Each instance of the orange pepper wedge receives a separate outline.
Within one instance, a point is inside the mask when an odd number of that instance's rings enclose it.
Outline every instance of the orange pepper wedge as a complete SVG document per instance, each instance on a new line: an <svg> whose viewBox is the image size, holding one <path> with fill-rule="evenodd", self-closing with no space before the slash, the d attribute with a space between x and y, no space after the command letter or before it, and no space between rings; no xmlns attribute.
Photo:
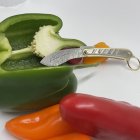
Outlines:
<svg viewBox="0 0 140 140"><path fill-rule="evenodd" d="M83 64L88 64L101 63L105 62L107 59L108 58L100 57L86 57L84 58L83 59ZM101 43L96 44L95 47L96 48L108 48L110 47L103 42L99 42Z"/></svg>
<svg viewBox="0 0 140 140"><path fill-rule="evenodd" d="M6 123L6 128L11 134L20 139L29 140L46 140L49 138L55 137L60 135L64 135L70 133L75 132L62 118L59 109L59 105L55 105L37 112L21 116L18 117L13 119Z"/></svg>
<svg viewBox="0 0 140 140"><path fill-rule="evenodd" d="M72 134L68 134L56 137L48 139L46 140L94 140L89 136L84 134L78 133L70 133Z"/></svg>

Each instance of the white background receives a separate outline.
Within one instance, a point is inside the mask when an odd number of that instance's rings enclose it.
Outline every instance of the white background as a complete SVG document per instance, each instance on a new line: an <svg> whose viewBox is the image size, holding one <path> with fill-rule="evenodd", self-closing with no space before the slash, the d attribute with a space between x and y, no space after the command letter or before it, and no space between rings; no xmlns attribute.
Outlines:
<svg viewBox="0 0 140 140"><path fill-rule="evenodd" d="M49 13L54 14L58 16L62 19L64 24L62 29L60 32L61 36L71 38L75 38L79 39L83 41L88 45L93 45L101 41L103 41L113 48L127 48L131 50L136 56L140 58L140 0L28 0L24 4L14 7L10 8L6 8L0 7L0 19L1 21L9 16L22 13ZM113 60L109 60L108 62L97 67L88 68L74 71L79 81L79 84L77 92L79 92L112 98L113 99L127 101L135 105L140 106L140 71L133 72L129 70L125 62ZM10 136L4 129L5 122L17 115L15 114L8 114L0 112L0 140L17 140Z"/></svg>

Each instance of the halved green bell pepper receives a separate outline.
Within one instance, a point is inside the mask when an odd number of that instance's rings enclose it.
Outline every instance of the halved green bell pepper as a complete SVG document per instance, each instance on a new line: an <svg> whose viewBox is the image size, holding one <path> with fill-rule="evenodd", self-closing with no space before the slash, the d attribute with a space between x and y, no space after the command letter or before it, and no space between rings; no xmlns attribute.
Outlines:
<svg viewBox="0 0 140 140"><path fill-rule="evenodd" d="M75 91L77 86L77 81L75 76L73 73L73 67L71 66L47 67L40 64L41 57L39 57L33 53L29 47L32 41L35 34L41 26L47 25L46 26L50 25L54 27L56 35L59 36L58 33L62 26L62 20L56 16L47 14L23 14L21 15L13 16L5 20L0 23L0 110L11 112L22 111L29 111L36 110L58 103L61 98L67 94ZM62 41L65 40L69 40L65 47L71 46L76 47L86 44L78 40L72 39L64 39L60 37L58 38Z"/></svg>

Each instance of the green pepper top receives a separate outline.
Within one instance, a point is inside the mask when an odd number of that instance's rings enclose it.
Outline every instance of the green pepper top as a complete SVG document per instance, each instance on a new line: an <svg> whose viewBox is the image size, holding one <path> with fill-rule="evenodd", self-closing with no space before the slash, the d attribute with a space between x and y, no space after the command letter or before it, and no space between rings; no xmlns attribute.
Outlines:
<svg viewBox="0 0 140 140"><path fill-rule="evenodd" d="M82 45L86 45L84 43L78 40L72 39L65 39L61 37L60 37L58 33L62 26L62 20L58 17L54 15L46 14L22 14L24 15L19 15L7 18L7 19L0 23L0 41L1 39L0 46L0 62L1 66L5 69L7 68L11 70L16 69L22 69L42 66L40 63L41 58L39 57L43 57L52 53L60 49L67 47L77 47Z"/></svg>

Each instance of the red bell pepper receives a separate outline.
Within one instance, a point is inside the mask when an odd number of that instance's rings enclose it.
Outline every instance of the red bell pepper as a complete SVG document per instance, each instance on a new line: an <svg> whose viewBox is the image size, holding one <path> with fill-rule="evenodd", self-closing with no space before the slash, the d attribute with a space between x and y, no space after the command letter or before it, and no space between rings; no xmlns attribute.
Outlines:
<svg viewBox="0 0 140 140"><path fill-rule="evenodd" d="M67 121L70 125L79 131L79 132L84 133L99 139L102 140L140 140L140 108L137 107L127 103L113 100L104 98L102 97L96 97L91 95L81 94L70 94L63 99L60 104L60 109L63 119Z"/></svg>

